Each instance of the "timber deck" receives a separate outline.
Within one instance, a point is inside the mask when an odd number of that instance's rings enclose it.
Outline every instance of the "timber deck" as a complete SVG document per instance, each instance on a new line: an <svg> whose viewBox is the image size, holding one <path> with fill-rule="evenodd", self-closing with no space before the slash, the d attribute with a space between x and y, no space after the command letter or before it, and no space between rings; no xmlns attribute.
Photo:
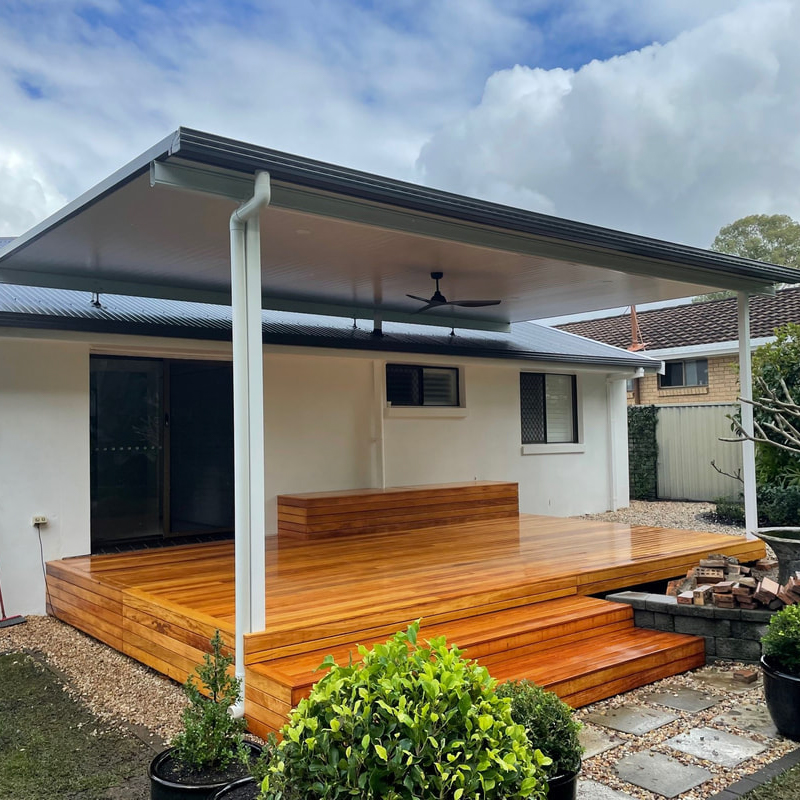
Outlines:
<svg viewBox="0 0 800 800"><path fill-rule="evenodd" d="M357 644L379 641L422 617L422 636L444 635L487 666L497 679L527 677L549 687L576 707L703 664L703 639L634 629L631 609L587 596L682 574L710 552L723 552L747 561L763 557L764 545L757 539L596 521L520 515L515 517L412 530L347 534L313 539L270 537L267 541L266 630L246 636L246 713L252 730L262 735L281 726L289 710L320 675L312 671L328 652L344 660ZM216 628L231 647L234 629L234 561L232 541L59 560L47 564L48 603L51 613L122 652L181 682L201 659Z"/></svg>

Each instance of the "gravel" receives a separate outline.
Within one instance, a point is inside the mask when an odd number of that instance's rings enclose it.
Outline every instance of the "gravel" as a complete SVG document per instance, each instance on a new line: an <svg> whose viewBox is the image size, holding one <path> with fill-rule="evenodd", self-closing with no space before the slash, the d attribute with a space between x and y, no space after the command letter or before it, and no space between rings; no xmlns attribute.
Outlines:
<svg viewBox="0 0 800 800"><path fill-rule="evenodd" d="M705 502L667 501L634 501L627 507L617 511L586 515L582 518L619 522L628 524L703 531L741 536L745 533L743 527L713 522L714 504Z"/></svg>

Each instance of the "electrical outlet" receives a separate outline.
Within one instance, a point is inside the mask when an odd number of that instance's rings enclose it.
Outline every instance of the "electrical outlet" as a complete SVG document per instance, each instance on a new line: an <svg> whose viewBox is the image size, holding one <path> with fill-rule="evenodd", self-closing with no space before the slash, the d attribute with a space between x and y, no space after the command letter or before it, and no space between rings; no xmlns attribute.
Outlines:
<svg viewBox="0 0 800 800"><path fill-rule="evenodd" d="M34 515L32 519L32 525L35 526L48 525L48 520L47 516L41 515Z"/></svg>

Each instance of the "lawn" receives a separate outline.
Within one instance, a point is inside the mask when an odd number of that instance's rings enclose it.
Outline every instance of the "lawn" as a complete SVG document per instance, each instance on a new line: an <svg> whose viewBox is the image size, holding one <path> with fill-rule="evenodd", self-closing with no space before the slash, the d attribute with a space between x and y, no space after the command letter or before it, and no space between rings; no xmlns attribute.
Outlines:
<svg viewBox="0 0 800 800"><path fill-rule="evenodd" d="M96 717L66 692L62 683L51 670L28 654L8 654L0 657L0 796L22 800L39 800L44 797L73 798L77 800L137 800L149 797L149 786L146 776L147 764L152 755L149 747L129 732L116 730Z"/></svg>
<svg viewBox="0 0 800 800"><path fill-rule="evenodd" d="M786 772L774 778L760 787L746 794L743 799L750 800L800 800L800 765L797 765Z"/></svg>

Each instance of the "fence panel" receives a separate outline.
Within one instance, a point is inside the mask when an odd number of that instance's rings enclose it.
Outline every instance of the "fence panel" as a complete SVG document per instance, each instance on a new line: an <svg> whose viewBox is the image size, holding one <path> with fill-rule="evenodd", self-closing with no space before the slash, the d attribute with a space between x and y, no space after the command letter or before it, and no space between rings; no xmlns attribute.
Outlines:
<svg viewBox="0 0 800 800"><path fill-rule="evenodd" d="M738 410L739 404L659 405L657 430L658 454L658 496L662 499L689 500L712 500L718 497L737 497L743 488L739 481L719 474L709 465L712 460L726 473L735 474L742 468L741 445L719 441L719 437L731 437L730 421L725 416Z"/></svg>

